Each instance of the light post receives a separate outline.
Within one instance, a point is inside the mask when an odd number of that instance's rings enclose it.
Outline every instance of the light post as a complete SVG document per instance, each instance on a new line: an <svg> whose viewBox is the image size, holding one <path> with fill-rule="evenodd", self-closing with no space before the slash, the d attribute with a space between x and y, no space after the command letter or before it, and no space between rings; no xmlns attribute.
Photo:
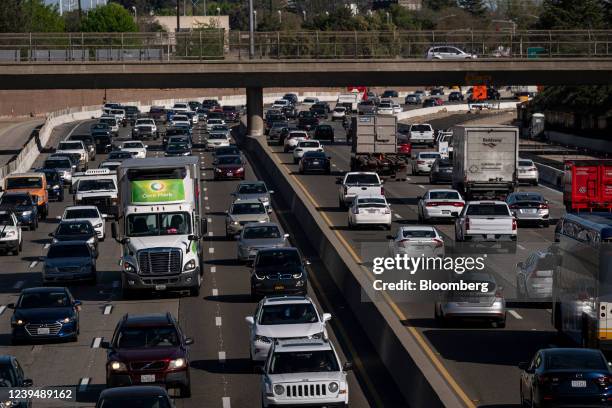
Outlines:
<svg viewBox="0 0 612 408"><path fill-rule="evenodd" d="M137 20L137 10L136 6L132 6L132 9L134 13L134 18L136 22Z"/></svg>
<svg viewBox="0 0 612 408"><path fill-rule="evenodd" d="M254 26L254 30L257 30L257 10L254 10L253 12Z"/></svg>
<svg viewBox="0 0 612 408"><path fill-rule="evenodd" d="M217 16L220 16L221 9L218 7L216 9L217 13Z"/></svg>
<svg viewBox="0 0 612 408"><path fill-rule="evenodd" d="M278 10L277 12L278 14L279 24L282 24L282 14L281 10Z"/></svg>
<svg viewBox="0 0 612 408"><path fill-rule="evenodd" d="M255 52L254 39L254 19L253 0L249 0L249 59L253 59L254 57Z"/></svg>
<svg viewBox="0 0 612 408"><path fill-rule="evenodd" d="M387 24L390 24L390 13L388 12L384 13L386 14Z"/></svg>
<svg viewBox="0 0 612 408"><path fill-rule="evenodd" d="M306 21L306 16L307 14L305 10L302 11L303 16L303 20Z"/></svg>

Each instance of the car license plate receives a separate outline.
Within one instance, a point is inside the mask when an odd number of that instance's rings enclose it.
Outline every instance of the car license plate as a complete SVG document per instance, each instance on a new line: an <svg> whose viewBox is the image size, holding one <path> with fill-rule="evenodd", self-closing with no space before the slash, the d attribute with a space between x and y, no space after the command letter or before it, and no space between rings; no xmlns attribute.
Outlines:
<svg viewBox="0 0 612 408"><path fill-rule="evenodd" d="M274 290L280 291L278 290L284 290L284 285L275 285L274 288Z"/></svg>
<svg viewBox="0 0 612 408"><path fill-rule="evenodd" d="M144 375L141 375L141 382L144 383L151 383L155 382L156 379L154 374L148 374Z"/></svg>
<svg viewBox="0 0 612 408"><path fill-rule="evenodd" d="M521 213L532 214L537 212L537 210L535 209L521 209L520 211Z"/></svg>
<svg viewBox="0 0 612 408"><path fill-rule="evenodd" d="M312 164L315 165L319 165L320 164L319 161L313 161Z"/></svg>
<svg viewBox="0 0 612 408"><path fill-rule="evenodd" d="M372 210L367 210L368 213L372 214L377 213L377 210L370 209Z"/></svg>
<svg viewBox="0 0 612 408"><path fill-rule="evenodd" d="M442 210L442 214L450 214L450 210Z"/></svg>
<svg viewBox="0 0 612 408"><path fill-rule="evenodd" d="M155 290L162 291L162 290L166 290L166 285L160 284L159 285L155 285Z"/></svg>
<svg viewBox="0 0 612 408"><path fill-rule="evenodd" d="M232 172L228 172L227 175L228 176L233 176L233 173Z"/></svg>
<svg viewBox="0 0 612 408"><path fill-rule="evenodd" d="M493 240L495 239L495 235L493 234L487 234L486 237L488 240Z"/></svg>
<svg viewBox="0 0 612 408"><path fill-rule="evenodd" d="M578 388L582 388L586 387L586 380L572 380L571 382L571 386L574 387Z"/></svg>
<svg viewBox="0 0 612 408"><path fill-rule="evenodd" d="M50 334L50 329L48 328L38 328L37 330L37 334L40 335L46 335Z"/></svg>

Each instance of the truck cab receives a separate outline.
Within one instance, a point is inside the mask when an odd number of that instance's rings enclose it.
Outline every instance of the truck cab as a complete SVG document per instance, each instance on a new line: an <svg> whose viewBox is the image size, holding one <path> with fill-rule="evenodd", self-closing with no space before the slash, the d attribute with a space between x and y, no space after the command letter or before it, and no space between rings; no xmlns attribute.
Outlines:
<svg viewBox="0 0 612 408"><path fill-rule="evenodd" d="M48 214L48 194L46 178L44 173L20 173L6 176L4 182L4 192L22 192L29 193L36 201L41 219L45 219Z"/></svg>
<svg viewBox="0 0 612 408"><path fill-rule="evenodd" d="M125 161L119 168L119 223L111 225L113 237L123 246L122 264L122 281L124 296L136 291L152 290L157 291L181 291L188 290L191 296L199 296L203 270L202 238L206 231L206 220L203 213L200 183L200 162L198 157L184 157L131 159Z"/></svg>

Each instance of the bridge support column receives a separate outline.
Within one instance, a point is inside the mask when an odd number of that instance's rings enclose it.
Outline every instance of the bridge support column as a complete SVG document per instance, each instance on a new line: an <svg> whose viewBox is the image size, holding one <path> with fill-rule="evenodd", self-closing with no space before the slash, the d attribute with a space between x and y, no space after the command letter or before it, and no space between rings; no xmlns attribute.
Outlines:
<svg viewBox="0 0 612 408"><path fill-rule="evenodd" d="M247 114L247 134L250 136L261 136L264 134L263 119L263 87L248 87L246 90Z"/></svg>

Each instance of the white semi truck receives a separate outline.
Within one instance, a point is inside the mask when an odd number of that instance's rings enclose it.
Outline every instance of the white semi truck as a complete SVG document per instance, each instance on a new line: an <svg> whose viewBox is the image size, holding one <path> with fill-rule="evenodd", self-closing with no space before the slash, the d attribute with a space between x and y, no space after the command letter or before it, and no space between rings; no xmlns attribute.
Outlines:
<svg viewBox="0 0 612 408"><path fill-rule="evenodd" d="M207 226L202 207L200 165L199 157L192 157L130 159L124 161L118 169L119 187L119 229L115 223L111 225L113 238L122 244L123 250L121 261L122 271L122 286L125 296L137 291L151 290L160 291L189 291L191 296L199 295L203 271L203 262L202 239L206 232Z"/></svg>
<svg viewBox="0 0 612 408"><path fill-rule="evenodd" d="M504 200L509 193L513 192L517 184L517 168L519 143L518 128L509 126L456 126L453 130L452 144L453 148L453 174L452 183L453 187L461 192L467 200L480 199L499 199Z"/></svg>

